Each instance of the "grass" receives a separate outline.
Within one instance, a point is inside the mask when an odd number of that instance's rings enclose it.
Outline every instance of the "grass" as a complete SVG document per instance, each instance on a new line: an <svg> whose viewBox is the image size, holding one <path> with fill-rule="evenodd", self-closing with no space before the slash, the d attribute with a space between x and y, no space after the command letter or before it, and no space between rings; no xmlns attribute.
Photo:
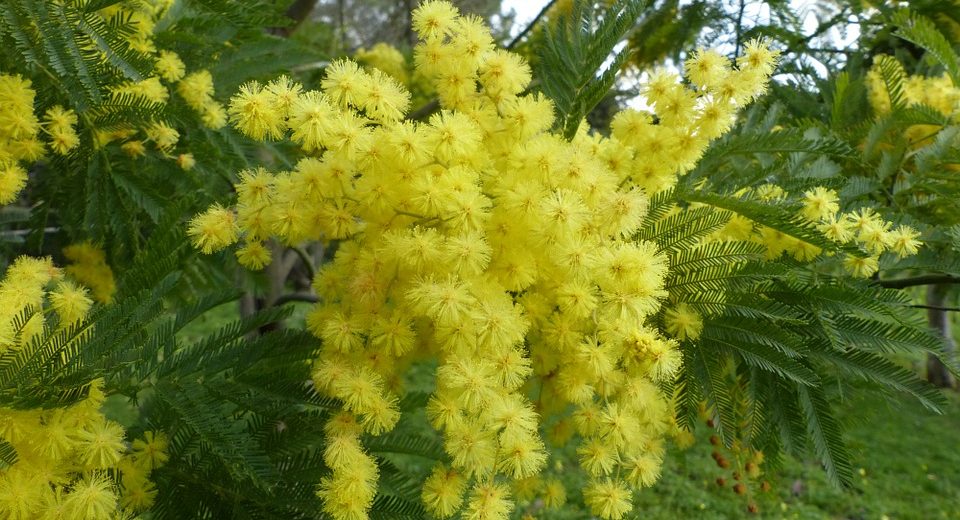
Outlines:
<svg viewBox="0 0 960 520"><path fill-rule="evenodd" d="M960 396L952 392L944 415L935 415L910 402L889 403L865 391L862 397L845 404L843 411L847 424L847 438L854 464L855 477L853 489L841 490L829 483L820 467L815 462L787 459L776 475L766 475L773 487L767 494L753 489L760 511L756 518L822 519L960 519ZM683 453L671 452L660 484L642 492L637 505L638 517L653 519L697 518L704 519L738 518L747 516L747 500L732 491L729 470L721 470L710 457L711 447L705 438L708 432L698 432L698 444ZM725 477L728 482L722 489L715 483L717 477Z"/></svg>

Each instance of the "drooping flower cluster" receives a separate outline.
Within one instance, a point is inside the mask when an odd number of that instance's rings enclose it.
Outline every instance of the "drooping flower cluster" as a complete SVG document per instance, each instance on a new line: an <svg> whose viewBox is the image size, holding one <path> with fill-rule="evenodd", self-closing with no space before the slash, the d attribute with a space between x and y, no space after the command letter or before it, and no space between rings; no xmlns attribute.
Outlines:
<svg viewBox="0 0 960 520"><path fill-rule="evenodd" d="M414 12L413 21L421 40L415 51L416 71L433 82L442 108L425 123L404 121L410 96L394 77L344 60L331 64L319 90L308 90L284 77L264 85L250 82L232 100L228 111L235 128L257 140L291 138L306 154L291 171L274 173L261 169L240 172L235 208L216 206L192 220L189 232L196 246L209 254L243 241L236 253L242 264L255 269L271 261L265 240L296 244L306 241L338 241L335 258L319 270L313 285L321 301L308 317L308 328L324 342L313 372L315 388L342 401L344 410L328 423L325 459L332 472L318 487L328 513L339 519L365 518L376 492L377 466L360 442L361 433L380 435L397 424L404 376L411 362L436 359L435 390L426 408L427 419L442 434L449 461L436 467L423 486L423 502L434 517L506 518L514 508L514 496L542 493L546 505L559 506L567 496L558 480L538 481L550 457L542 436L563 444L575 436L581 467L593 478L583 497L600 518L623 518L631 508L633 489L653 484L660 472L664 438L674 427L671 402L657 384L672 379L681 365L677 345L646 321L660 309L669 262L656 244L632 239L646 214L649 194L665 189L695 163L708 143L730 127L736 108L764 89L776 55L753 42L735 70L709 53L699 54L696 91L683 86L674 74L655 73L646 91L657 117L632 110L617 116L610 139L580 131L570 143L550 130L554 122L553 103L539 95L523 95L531 80L530 68L519 56L496 49L489 31L478 18L462 16L446 1L427 1Z"/></svg>
<svg viewBox="0 0 960 520"><path fill-rule="evenodd" d="M148 432L145 439L134 442L132 449L126 445L123 427L103 416L100 410L104 397L101 380L89 383L87 398L68 406L42 409L0 407L0 439L15 450L16 462L0 468L0 511L5 519L20 520L43 518L60 518L68 520L107 520L147 510L152 504L156 491L148 478L150 471L165 461L166 439ZM0 283L0 355L31 348L31 342L44 329L45 314L56 315L60 327L67 327L82 320L92 304L84 289L65 279L49 260L21 257L14 262ZM34 309L18 331L17 318L29 309Z"/></svg>

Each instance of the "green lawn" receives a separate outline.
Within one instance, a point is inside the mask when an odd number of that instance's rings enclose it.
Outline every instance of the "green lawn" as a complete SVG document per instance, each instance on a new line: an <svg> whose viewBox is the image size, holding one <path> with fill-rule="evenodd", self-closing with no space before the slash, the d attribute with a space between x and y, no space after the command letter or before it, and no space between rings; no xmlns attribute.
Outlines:
<svg viewBox="0 0 960 520"><path fill-rule="evenodd" d="M960 518L960 396L952 392L944 415L935 415L910 402L888 403L879 399L862 398L847 404L843 411L848 424L847 437L854 461L855 475L854 489L843 491L832 486L816 463L787 460L777 475L768 475L773 486L770 492L758 494L755 498L760 508L758 518L835 519L917 519ZM712 519L746 517L747 500L733 493L729 475L715 465L710 456L711 446L703 438L708 432L700 432L698 444L683 453L671 452L661 483L641 494L637 510L639 518L659 519L694 518ZM714 482L719 475L727 477L728 484L722 489Z"/></svg>

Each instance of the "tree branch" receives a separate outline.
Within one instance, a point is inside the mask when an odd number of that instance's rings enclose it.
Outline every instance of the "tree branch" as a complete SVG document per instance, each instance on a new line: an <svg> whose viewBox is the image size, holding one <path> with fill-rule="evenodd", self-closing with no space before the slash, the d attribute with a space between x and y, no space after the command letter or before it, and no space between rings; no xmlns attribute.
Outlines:
<svg viewBox="0 0 960 520"><path fill-rule="evenodd" d="M960 312L960 307L947 307L931 305L919 304L912 304L908 307L914 308L927 309L932 310L943 311Z"/></svg>
<svg viewBox="0 0 960 520"><path fill-rule="evenodd" d="M290 249L295 252L301 261L304 267L307 271L308 276L311 281L315 278L316 273L316 269L313 263L312 259L306 251L300 247L296 246L291 246Z"/></svg>
<svg viewBox="0 0 960 520"><path fill-rule="evenodd" d="M735 46L734 59L739 58L742 44L742 21L746 5L746 0L740 0L739 5L739 9L735 25L736 29L736 37Z"/></svg>
<svg viewBox="0 0 960 520"><path fill-rule="evenodd" d="M285 15L292 21L288 26L275 28L271 31L275 34L282 37L289 37L299 26L303 22L310 16L317 2L316 0L295 0L288 8Z"/></svg>
<svg viewBox="0 0 960 520"><path fill-rule="evenodd" d="M550 0L525 28L515 37L510 41L506 47L507 51L513 49L533 28L539 21L553 6L558 0Z"/></svg>
<svg viewBox="0 0 960 520"><path fill-rule="evenodd" d="M288 293L290 294L285 294L276 299L273 303L274 306L279 306L291 302L296 302L319 303L319 297L310 293Z"/></svg>
<svg viewBox="0 0 960 520"><path fill-rule="evenodd" d="M937 284L960 284L960 277L947 274L929 274L906 278L882 280L876 280L877 284L884 288L899 289L918 286Z"/></svg>

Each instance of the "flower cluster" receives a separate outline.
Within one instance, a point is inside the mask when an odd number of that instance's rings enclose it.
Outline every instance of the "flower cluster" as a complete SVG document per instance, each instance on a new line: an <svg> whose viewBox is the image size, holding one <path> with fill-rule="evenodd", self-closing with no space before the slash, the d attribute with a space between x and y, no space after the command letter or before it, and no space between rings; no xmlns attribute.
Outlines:
<svg viewBox="0 0 960 520"><path fill-rule="evenodd" d="M112 520L119 514L129 514L147 510L152 504L156 491L148 478L150 471L165 461L166 439L148 432L144 440L135 441L131 449L125 442L125 433L120 425L106 418L100 411L104 398L101 381L92 381L85 398L69 406L43 409L0 407L0 439L15 450L17 461L0 469L0 510L7 519L61 518L69 520ZM61 271L55 268L50 260L21 257L14 262L0 283L0 355L30 347L30 342L43 331L47 314L55 313L60 327L67 327L83 319L92 304L84 289L63 278ZM35 310L17 330L16 320L29 309Z"/></svg>
<svg viewBox="0 0 960 520"><path fill-rule="evenodd" d="M952 80L946 72L939 76L907 75L898 61L888 56L875 57L874 66L867 72L866 83L868 90L868 99L871 106L877 114L885 114L891 111L892 105L887 86L879 69L881 62L885 60L895 65L899 70L899 75L904 78L902 90L902 99L906 106L923 105L932 108L945 116L956 117L960 108L960 88L954 85ZM942 128L936 125L918 124L909 126L904 133L904 137L910 145L919 146L932 143L931 138Z"/></svg>
<svg viewBox="0 0 960 520"><path fill-rule="evenodd" d="M213 82L209 72L202 69L186 76L186 66L174 52L157 49L153 38L156 21L165 14L172 2L164 0L147 1L122 1L88 14L100 17L106 24L126 27L122 35L133 50L155 59L153 74L142 80L117 82L106 87L114 103L125 104L132 98L138 101L165 104L170 98L169 88L175 85L187 104L197 110L206 126L216 129L226 125L226 110L213 97ZM0 72L0 204L10 204L27 183L27 173L23 163L33 163L43 158L48 150L59 155L66 155L80 145L80 137L77 132L78 116L71 110L58 105L47 109L40 118L34 107L35 93L29 80ZM124 152L132 157L146 155L150 142L160 155L175 160L182 169L191 169L195 162L190 153L174 153L181 134L172 124L159 119L134 123L124 122L84 129L91 132L93 145L100 148L117 141ZM81 46L98 47L99 43L90 41L88 45L81 41ZM104 64L111 62L104 55ZM94 106L93 113L101 109Z"/></svg>
<svg viewBox="0 0 960 520"><path fill-rule="evenodd" d="M841 213L838 194L833 190L822 187L816 187L804 192L801 199L802 206L798 215L803 222L817 230L829 240L839 245L859 247L862 254L847 254L842 263L850 274L856 277L869 278L879 269L879 256L887 251L902 258L916 254L922 244L918 239L921 233L909 226L900 225L895 228L893 223L884 219L874 210L866 208ZM767 258L777 258L786 253L801 261L812 261L822 253L821 248L772 228L758 224L741 215L733 215L728 223L714 235L713 239L740 240L750 240L765 245ZM790 195L777 185L765 184L755 188L742 190L738 195L751 196L763 201L773 201L785 199Z"/></svg>
<svg viewBox="0 0 960 520"><path fill-rule="evenodd" d="M955 114L960 108L960 89L955 86L947 73L937 76L907 75L899 62L888 56L875 57L874 65L868 72L866 77L870 104L878 114L889 113L892 107L887 87L879 68L882 59L891 60L898 66L900 75L905 79L902 92L903 100L908 106L920 104L928 106L947 116Z"/></svg>
<svg viewBox="0 0 960 520"><path fill-rule="evenodd" d="M77 122L76 114L57 105L46 111L42 123L36 116L34 106L35 91L31 87L31 82L19 76L0 73L0 205L7 204L13 201L26 184L27 173L20 162L33 163L45 155L45 145L39 138L42 131L49 139L48 147L55 153L62 155L67 153L78 145L79 139L74 128Z"/></svg>
<svg viewBox="0 0 960 520"><path fill-rule="evenodd" d="M171 51L158 49L153 39L156 22L163 16L173 3L165 0L155 0L143 2L121 2L97 12L106 21L119 24L124 23L132 28L126 37L132 48L155 59L152 74L141 81L129 81L113 85L109 90L115 99L130 97L146 102L165 105L170 99L170 89L174 88L187 104L198 113L204 125L212 129L218 129L226 125L226 113L224 107L213 98L214 90L213 79L208 70L199 70L187 74L186 66L177 54ZM101 147L115 141L120 141L122 150L133 158L146 155L148 142L163 156L175 159L181 168L190 169L195 163L190 153L173 154L180 137L179 131L168 122L160 121L149 121L142 124L120 124L94 130L96 146Z"/></svg>
<svg viewBox="0 0 960 520"><path fill-rule="evenodd" d="M291 171L248 170L238 175L236 207L215 206L192 220L188 231L196 246L208 254L242 241L236 253L242 264L255 269L269 262L268 238L293 245L308 241L338 241L335 258L319 270L313 285L322 302L308 315L307 327L324 342L313 371L314 388L343 402L343 410L327 424L324 458L332 472L318 487L326 512L338 519L364 519L376 493L377 465L360 443L361 434L380 435L396 426L407 367L425 359L436 359L435 390L426 408L427 420L442 434L449 461L436 467L423 486L423 503L434 517L505 519L514 508L514 498L540 493L548 507L563 504L567 493L557 479L539 480L550 456L542 436L559 445L574 440L581 467L592 477L583 498L601 519L620 519L631 510L633 491L658 479L666 436L675 429L672 403L658 384L672 380L682 361L675 341L663 337L649 320L660 309L669 262L656 243L633 239L647 212L648 195L667 188L696 161L709 142L730 128L736 109L764 89L776 56L760 43L752 42L737 68L705 51L689 63L696 88L683 87L678 76L658 71L646 91L657 116L630 110L616 117L610 139L581 130L571 142L552 132L553 104L542 96L524 94L532 76L523 58L496 48L488 27L444 1L426 1L412 15L421 40L414 52L417 72L432 81L442 108L425 123L403 120L410 96L394 77L343 59L329 66L320 90L307 90L284 76L267 84L249 83L233 98L227 111L235 128L257 140L292 139L306 155Z"/></svg>
<svg viewBox="0 0 960 520"><path fill-rule="evenodd" d="M105 252L88 241L67 246L63 251L65 258L70 262L65 269L66 273L74 279L90 289L95 300L102 303L110 303L116 288L113 272L106 260Z"/></svg>

